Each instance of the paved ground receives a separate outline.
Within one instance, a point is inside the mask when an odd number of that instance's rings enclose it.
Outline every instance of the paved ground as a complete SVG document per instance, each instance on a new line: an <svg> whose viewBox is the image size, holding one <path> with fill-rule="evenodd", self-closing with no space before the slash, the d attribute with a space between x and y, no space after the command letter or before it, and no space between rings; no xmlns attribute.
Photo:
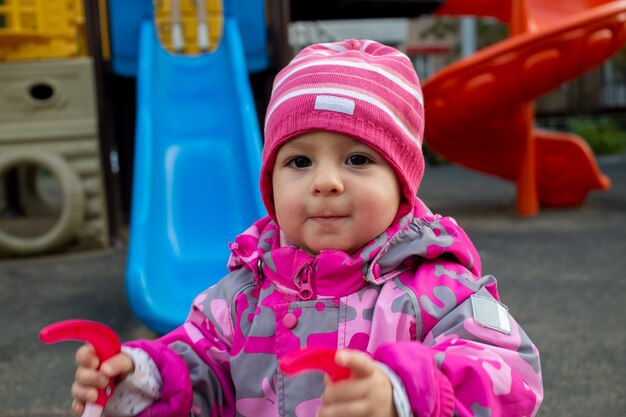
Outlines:
<svg viewBox="0 0 626 417"><path fill-rule="evenodd" d="M592 193L584 206L574 209L543 209L538 217L522 219L515 216L513 185L451 166L429 168L422 187L422 196L435 211L452 215L466 228L482 255L484 272L498 276L502 299L541 350L546 396L540 417L626 416L626 199L626 158L602 159L601 168L613 179L613 188L607 193ZM125 250L105 251L37 259L0 261L0 417L20 417L69 416L69 387L73 377L73 352L79 344L71 343L45 346L36 339L40 328L56 320L79 317L102 321L114 327L124 339L153 336L133 316L125 300L124 285Z"/></svg>

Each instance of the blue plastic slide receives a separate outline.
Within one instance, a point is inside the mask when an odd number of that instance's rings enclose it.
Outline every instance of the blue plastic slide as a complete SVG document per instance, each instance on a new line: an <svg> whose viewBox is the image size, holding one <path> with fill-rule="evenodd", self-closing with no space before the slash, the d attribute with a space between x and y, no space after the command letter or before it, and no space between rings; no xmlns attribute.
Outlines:
<svg viewBox="0 0 626 417"><path fill-rule="evenodd" d="M226 265L229 255L228 242L265 213L258 188L260 164L261 140L237 20L225 16L223 41L214 53L195 57L174 56L160 47L152 20L141 23L138 70L137 123L133 193L127 278L127 293L133 311L142 322L157 333L165 333L183 322L195 295L216 282L227 272Z"/></svg>
<svg viewBox="0 0 626 417"><path fill-rule="evenodd" d="M127 77L136 77L138 63L140 30L141 22L154 17L153 0L108 0L108 10L110 37L112 53L111 61L113 73ZM225 0L222 2L224 15L236 18L240 26L240 33L244 46L244 50L248 72L253 73L267 69L269 65L269 57L267 51L267 28L265 22L265 1L259 0Z"/></svg>

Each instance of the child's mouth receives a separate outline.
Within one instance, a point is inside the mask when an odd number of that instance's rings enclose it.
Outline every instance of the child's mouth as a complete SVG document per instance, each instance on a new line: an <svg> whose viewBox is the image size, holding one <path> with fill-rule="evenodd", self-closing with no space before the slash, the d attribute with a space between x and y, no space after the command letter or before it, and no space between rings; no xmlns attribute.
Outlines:
<svg viewBox="0 0 626 417"><path fill-rule="evenodd" d="M328 225L336 222L346 217L344 216L313 216L315 217L311 217L311 220L323 225Z"/></svg>

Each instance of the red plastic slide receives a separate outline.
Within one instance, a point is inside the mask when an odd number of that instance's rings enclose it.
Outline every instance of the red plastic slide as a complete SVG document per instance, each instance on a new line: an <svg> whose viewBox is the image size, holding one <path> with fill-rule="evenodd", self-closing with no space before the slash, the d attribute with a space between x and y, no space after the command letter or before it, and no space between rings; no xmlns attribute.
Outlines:
<svg viewBox="0 0 626 417"><path fill-rule="evenodd" d="M509 24L510 38L482 50L445 68L430 79L423 86L427 118L425 139L430 148L454 163L517 182L517 211L520 216L536 215L540 204L555 206L573 206L581 204L590 190L610 188L610 180L600 172L592 152L583 139L571 134L538 130L534 128L533 100L600 64L621 48L626 40L626 1L592 0L448 0L437 13L443 15L464 15L493 16Z"/></svg>

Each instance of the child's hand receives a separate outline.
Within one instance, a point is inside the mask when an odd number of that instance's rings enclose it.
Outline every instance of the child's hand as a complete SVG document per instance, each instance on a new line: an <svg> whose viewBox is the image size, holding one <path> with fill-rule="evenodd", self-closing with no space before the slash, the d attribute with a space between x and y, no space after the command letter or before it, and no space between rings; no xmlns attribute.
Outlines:
<svg viewBox="0 0 626 417"><path fill-rule="evenodd" d="M78 349L76 353L76 362L78 366L75 376L75 380L71 389L71 394L73 398L72 407L72 413L75 415L82 415L87 402L94 403L98 397L97 389L106 387L110 378L123 378L134 371L134 365L132 360L124 353L120 353L112 357L103 363L99 371L97 369L100 364L93 347L89 344L85 344Z"/></svg>
<svg viewBox="0 0 626 417"><path fill-rule="evenodd" d="M318 417L347 417L386 416L393 417L397 416L393 400L392 385L385 373L378 367L370 357L361 352L353 350L340 350L336 356L337 364L349 367L352 371L351 378L333 383L327 378L326 388L322 396L322 409L318 412Z"/></svg>

